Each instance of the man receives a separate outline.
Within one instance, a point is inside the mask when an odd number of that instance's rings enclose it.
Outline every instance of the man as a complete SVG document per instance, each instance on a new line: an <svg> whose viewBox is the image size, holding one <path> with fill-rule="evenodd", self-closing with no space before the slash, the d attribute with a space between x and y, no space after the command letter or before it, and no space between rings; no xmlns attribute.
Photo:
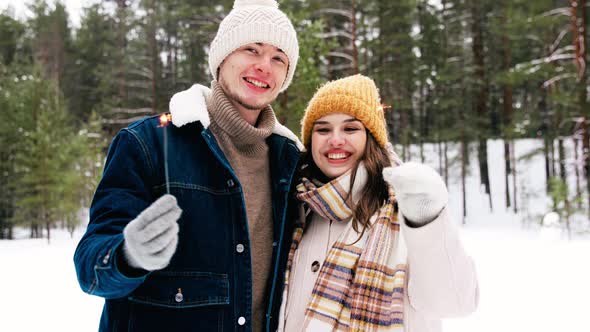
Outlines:
<svg viewBox="0 0 590 332"><path fill-rule="evenodd" d="M274 0L236 0L233 9L222 22L209 50L209 64L213 79L210 89L199 84L174 95L170 102L171 125L164 131L154 117L137 122L122 130L111 143L103 176L93 199L88 228L77 249L74 257L79 283L85 292L106 298L99 329L103 331L249 331L275 330L290 234L291 207L287 209L288 193L302 146L294 134L278 123L269 104L291 83L298 58L298 45L294 28ZM167 161L164 152L163 135L167 135Z"/></svg>

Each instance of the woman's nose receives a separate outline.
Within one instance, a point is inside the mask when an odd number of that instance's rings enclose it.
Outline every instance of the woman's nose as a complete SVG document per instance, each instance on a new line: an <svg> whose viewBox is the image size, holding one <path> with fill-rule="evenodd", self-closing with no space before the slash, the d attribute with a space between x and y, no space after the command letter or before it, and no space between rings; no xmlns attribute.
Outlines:
<svg viewBox="0 0 590 332"><path fill-rule="evenodd" d="M340 132L335 131L329 140L329 144L332 146L340 146L344 145L345 141L344 137L339 133Z"/></svg>

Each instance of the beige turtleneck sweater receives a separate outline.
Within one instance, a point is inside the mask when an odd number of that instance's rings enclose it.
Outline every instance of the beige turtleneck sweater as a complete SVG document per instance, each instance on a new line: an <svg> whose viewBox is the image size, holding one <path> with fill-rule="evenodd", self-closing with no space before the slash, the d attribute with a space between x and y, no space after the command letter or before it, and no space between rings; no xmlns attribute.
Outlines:
<svg viewBox="0 0 590 332"><path fill-rule="evenodd" d="M240 181L245 200L251 248L247 248L242 254L250 253L252 261L252 294L253 298L252 317L253 331L262 331L264 319L266 291L266 286L271 264L272 248L272 232L271 185L267 139L271 134L276 122L274 112L270 106L263 109L259 115L256 127L247 123L227 98L222 88L217 82L213 80L211 97L206 101L211 120L210 128Z"/></svg>

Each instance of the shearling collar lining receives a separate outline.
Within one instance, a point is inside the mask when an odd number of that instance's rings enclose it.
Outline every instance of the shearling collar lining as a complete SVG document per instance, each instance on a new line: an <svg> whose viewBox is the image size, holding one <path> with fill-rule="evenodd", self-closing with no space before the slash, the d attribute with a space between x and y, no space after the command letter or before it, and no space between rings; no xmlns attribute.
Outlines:
<svg viewBox="0 0 590 332"><path fill-rule="evenodd" d="M192 122L200 121L204 128L208 128L210 124L210 119L206 104L206 99L211 93L210 88L199 84L195 84L189 89L174 94L170 101L169 106L173 125L179 127ZM293 141L301 152L305 150L303 145L294 133L277 121L273 129L273 133L287 138Z"/></svg>

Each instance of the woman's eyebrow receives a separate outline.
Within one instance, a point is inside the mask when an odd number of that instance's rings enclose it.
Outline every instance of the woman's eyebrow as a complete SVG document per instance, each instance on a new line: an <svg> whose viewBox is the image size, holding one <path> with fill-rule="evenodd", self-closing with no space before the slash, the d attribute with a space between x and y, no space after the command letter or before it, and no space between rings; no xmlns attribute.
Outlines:
<svg viewBox="0 0 590 332"><path fill-rule="evenodd" d="M312 123L315 125L326 125L331 123L327 121L323 121L319 120ZM355 118L350 118L342 121L346 123L355 122L359 122L361 121Z"/></svg>

